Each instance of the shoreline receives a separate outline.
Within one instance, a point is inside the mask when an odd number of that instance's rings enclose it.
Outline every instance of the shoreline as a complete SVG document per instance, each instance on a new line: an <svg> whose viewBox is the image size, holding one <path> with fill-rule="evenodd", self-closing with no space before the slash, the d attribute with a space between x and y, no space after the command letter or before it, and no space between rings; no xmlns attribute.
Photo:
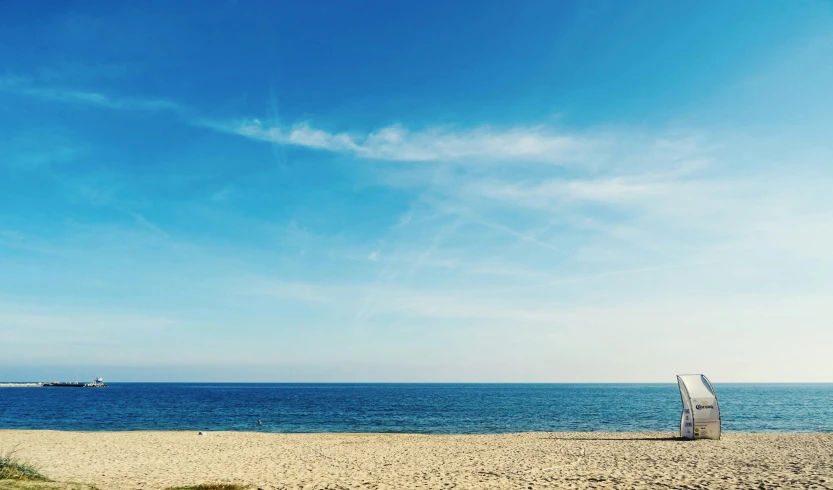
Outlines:
<svg viewBox="0 0 833 490"><path fill-rule="evenodd" d="M65 434L195 434L201 433L206 434L222 434L296 436L380 436L389 435L396 436L455 437L498 436L546 434L557 434L561 435L568 434L586 435L603 434L616 434L626 436L649 435L678 437L680 431L629 431L625 432L609 431L536 431L473 433L434 433L412 432L276 432L253 430L196 430L188 429L166 430L145 429L131 430L108 430L104 431L90 430L35 429L0 428L0 436L5 433L46 433L51 432ZM829 432L819 431L793 432L728 432L724 430L724 434L754 435L761 434L829 434L833 435L833 431Z"/></svg>
<svg viewBox="0 0 833 490"><path fill-rule="evenodd" d="M223 434L284 435L328 435L332 436L339 435L351 436L356 435L365 435L369 436L378 435L427 436L445 437L450 436L490 436L536 434L583 434L587 435L598 434L633 435L646 434L656 435L661 434L683 441L689 441L679 437L679 430L669 431L616 431L612 430L604 431L518 431L496 432L395 432L391 431L361 432L342 431L298 432L261 430L223 430L201 429L145 429L103 430L52 429L30 428L0 428L0 434L7 432L46 432L88 434L135 434L158 433L193 434L201 433L206 434ZM723 428L721 434L726 435L829 435L833 436L833 430L810 431L806 430L772 430L750 431L736 431Z"/></svg>
<svg viewBox="0 0 833 490"><path fill-rule="evenodd" d="M40 466L43 474L57 481L81 482L112 490L161 490L175 486L214 482L247 485L266 490L344 488L397 489L476 488L624 488L685 487L750 488L802 487L833 488L833 433L725 433L721 440L682 441L672 432L534 432L468 435L380 433L287 433L212 431L147 431L95 432L0 429L0 451L16 447L19 458Z"/></svg>

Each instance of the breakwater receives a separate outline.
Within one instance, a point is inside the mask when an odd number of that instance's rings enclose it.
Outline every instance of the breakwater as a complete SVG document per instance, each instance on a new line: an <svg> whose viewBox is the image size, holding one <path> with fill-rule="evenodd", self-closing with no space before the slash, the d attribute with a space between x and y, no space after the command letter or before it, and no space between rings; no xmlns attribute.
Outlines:
<svg viewBox="0 0 833 490"><path fill-rule="evenodd" d="M0 388L10 388L33 387L63 387L86 388L101 388L109 386L105 383L104 383L102 378L97 378L90 382L80 382L76 381L68 382L61 382L57 381L47 382L12 382L0 383Z"/></svg>

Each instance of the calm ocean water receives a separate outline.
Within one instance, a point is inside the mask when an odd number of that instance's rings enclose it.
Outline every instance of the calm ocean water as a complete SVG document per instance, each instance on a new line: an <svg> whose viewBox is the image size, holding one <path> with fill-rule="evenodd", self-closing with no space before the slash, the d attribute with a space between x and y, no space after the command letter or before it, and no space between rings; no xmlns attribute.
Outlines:
<svg viewBox="0 0 833 490"><path fill-rule="evenodd" d="M681 405L677 384L168 384L116 383L105 389L39 388L0 388L0 428L108 431L133 430L217 430L287 432L492 433L534 431L677 431ZM833 431L833 384L715 384L721 407L724 431Z"/></svg>

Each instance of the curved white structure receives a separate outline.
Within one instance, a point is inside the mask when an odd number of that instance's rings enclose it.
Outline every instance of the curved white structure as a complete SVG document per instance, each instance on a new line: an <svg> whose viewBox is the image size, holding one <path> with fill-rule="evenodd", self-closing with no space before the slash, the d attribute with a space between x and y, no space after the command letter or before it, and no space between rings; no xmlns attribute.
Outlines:
<svg viewBox="0 0 833 490"><path fill-rule="evenodd" d="M679 375L677 377L683 405L683 409L681 419L680 434L683 439L720 439L721 431L721 421L717 397L712 386L706 376L699 374Z"/></svg>

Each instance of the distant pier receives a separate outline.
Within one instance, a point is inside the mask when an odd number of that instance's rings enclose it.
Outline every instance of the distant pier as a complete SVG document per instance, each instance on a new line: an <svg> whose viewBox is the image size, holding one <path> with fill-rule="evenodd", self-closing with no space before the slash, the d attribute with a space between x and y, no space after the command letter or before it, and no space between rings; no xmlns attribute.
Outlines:
<svg viewBox="0 0 833 490"><path fill-rule="evenodd" d="M65 382L54 381L50 382L38 382L4 383L0 383L0 388L16 388L39 387L61 387L84 388L103 388L108 386L103 380L102 378L97 378L89 382L77 382L79 381Z"/></svg>

